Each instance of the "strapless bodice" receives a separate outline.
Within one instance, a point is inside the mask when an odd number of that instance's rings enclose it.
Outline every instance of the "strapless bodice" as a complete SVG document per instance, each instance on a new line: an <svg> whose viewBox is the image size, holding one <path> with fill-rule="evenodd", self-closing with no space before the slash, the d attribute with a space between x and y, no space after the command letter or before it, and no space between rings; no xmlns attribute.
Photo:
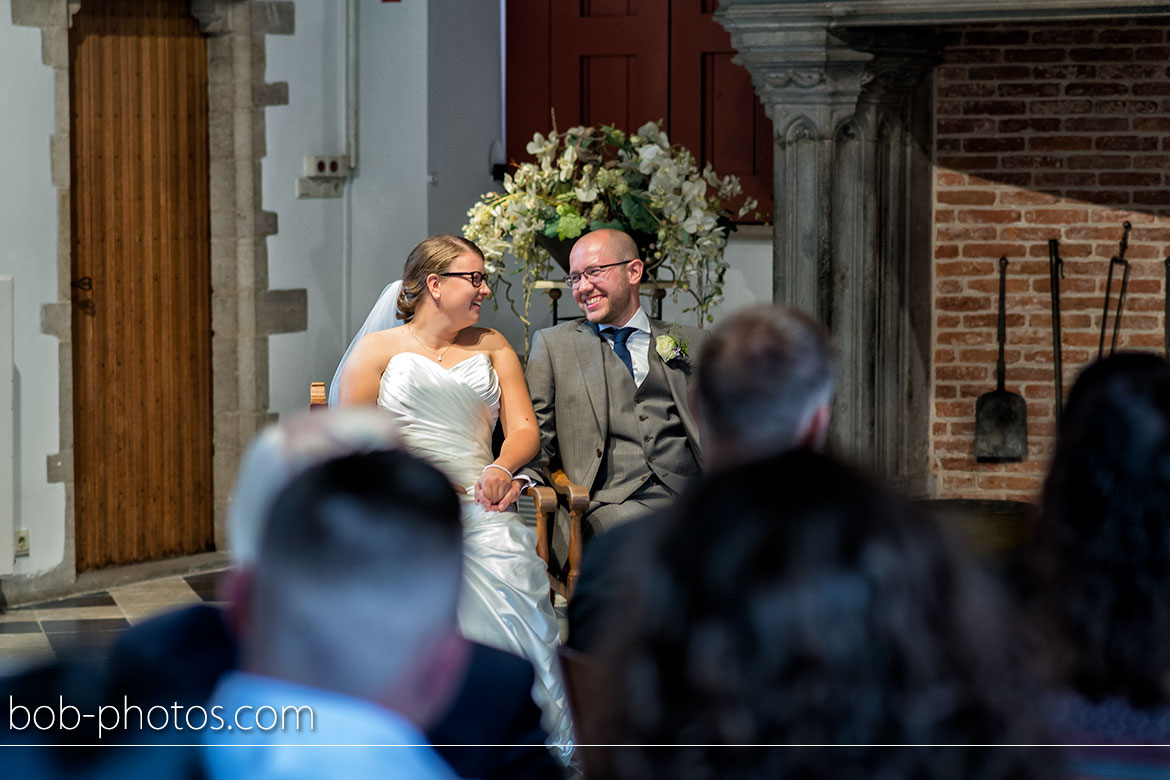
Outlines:
<svg viewBox="0 0 1170 780"><path fill-rule="evenodd" d="M419 354L403 351L391 357L381 377L377 404L395 416L406 446L444 471L453 482L470 490L484 467L493 460L491 449L492 435L498 415L500 396L499 380L487 353L478 353L447 368Z"/></svg>

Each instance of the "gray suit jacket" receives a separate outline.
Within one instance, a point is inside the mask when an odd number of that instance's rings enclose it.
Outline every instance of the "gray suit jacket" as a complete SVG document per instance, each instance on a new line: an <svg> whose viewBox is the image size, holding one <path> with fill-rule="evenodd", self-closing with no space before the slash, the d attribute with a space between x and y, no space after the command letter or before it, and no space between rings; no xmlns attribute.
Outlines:
<svg viewBox="0 0 1170 780"><path fill-rule="evenodd" d="M608 435L609 401L602 361L603 349L611 349L593 331L583 318L535 332L526 370L526 377L541 434L541 450L523 472L540 481L545 468L562 468L572 482L591 487L598 473ZM688 349L688 358L666 364L667 381L691 449L701 466L702 461L698 430L689 405L688 390L700 348L707 335L705 331L693 327L676 326ZM660 360L654 349L655 339L671 330L669 324L651 318L650 360Z"/></svg>

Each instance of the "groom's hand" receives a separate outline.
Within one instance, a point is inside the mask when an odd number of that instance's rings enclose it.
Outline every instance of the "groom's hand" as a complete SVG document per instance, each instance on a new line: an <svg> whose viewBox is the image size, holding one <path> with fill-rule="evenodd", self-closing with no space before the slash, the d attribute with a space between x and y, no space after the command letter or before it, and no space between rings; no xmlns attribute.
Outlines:
<svg viewBox="0 0 1170 780"><path fill-rule="evenodd" d="M505 511L517 502L520 494L526 483L521 480L513 480L506 494L494 505L486 507L490 510L495 511Z"/></svg>
<svg viewBox="0 0 1170 780"><path fill-rule="evenodd" d="M508 473L501 469L495 468L486 468L475 485L475 500L490 511L503 511L518 499L522 482L511 478Z"/></svg>

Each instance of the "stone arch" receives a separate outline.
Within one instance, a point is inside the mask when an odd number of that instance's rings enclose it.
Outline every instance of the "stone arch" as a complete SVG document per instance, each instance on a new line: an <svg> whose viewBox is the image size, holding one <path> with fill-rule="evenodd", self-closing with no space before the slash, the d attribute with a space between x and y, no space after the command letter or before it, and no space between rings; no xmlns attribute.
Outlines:
<svg viewBox="0 0 1170 780"><path fill-rule="evenodd" d="M850 116L840 121L837 125L834 131L834 142L838 144L845 143L862 143L868 140L861 121L855 116Z"/></svg>
<svg viewBox="0 0 1170 780"><path fill-rule="evenodd" d="M793 143L808 140L816 140L820 138L820 133L814 121L805 115L799 115L791 120L787 126L778 134L786 143Z"/></svg>

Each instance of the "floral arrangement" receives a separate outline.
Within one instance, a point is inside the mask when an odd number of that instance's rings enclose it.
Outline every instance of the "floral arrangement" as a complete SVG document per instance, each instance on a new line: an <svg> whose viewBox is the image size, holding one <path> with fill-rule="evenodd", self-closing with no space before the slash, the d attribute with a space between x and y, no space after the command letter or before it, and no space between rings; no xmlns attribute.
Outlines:
<svg viewBox="0 0 1170 780"><path fill-rule="evenodd" d="M515 165L514 171L504 176L503 193L488 193L468 211L469 221L462 232L483 250L489 271L504 283L513 310L528 328L531 290L535 281L549 278L555 252L589 230L613 228L628 232L638 241L649 275L670 286L677 302L680 293L691 296L699 325L712 319L709 311L722 297L722 285L727 266L723 257L729 231L733 230L731 203L743 193L736 176L718 177L709 164L700 172L690 151L672 144L657 123L650 122L629 135L615 127L572 127L563 133L535 134L526 149L537 161ZM509 252L520 260L523 290L523 314L516 310L503 258ZM741 217L756 207L755 200L745 197L734 214Z"/></svg>

